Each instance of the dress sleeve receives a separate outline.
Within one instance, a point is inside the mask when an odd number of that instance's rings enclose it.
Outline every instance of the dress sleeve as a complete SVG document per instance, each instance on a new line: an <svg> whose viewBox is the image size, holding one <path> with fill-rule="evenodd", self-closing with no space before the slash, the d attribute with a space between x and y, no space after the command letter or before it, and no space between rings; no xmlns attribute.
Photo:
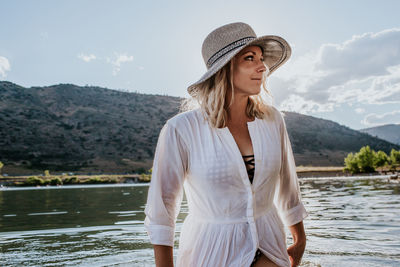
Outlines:
<svg viewBox="0 0 400 267"><path fill-rule="evenodd" d="M287 131L284 119L280 114L280 123L281 147L281 164L279 181L277 185L277 189L275 197L275 201L285 225L291 226L300 222L308 216L308 215L301 200L301 197L298 179L296 171L296 167L290 141Z"/></svg>
<svg viewBox="0 0 400 267"><path fill-rule="evenodd" d="M167 122L162 129L160 133L155 152L151 181L148 193L145 211L146 218L144 224L152 244L164 245L173 247L174 243L175 222L180 210L180 207L183 195L183 183L186 172L187 164L187 148L183 140L175 128Z"/></svg>

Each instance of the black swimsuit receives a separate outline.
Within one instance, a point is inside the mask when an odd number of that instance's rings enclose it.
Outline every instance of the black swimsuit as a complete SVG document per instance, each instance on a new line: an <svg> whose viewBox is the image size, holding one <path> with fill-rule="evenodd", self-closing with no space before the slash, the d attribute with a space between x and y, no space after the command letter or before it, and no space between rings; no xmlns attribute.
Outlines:
<svg viewBox="0 0 400 267"><path fill-rule="evenodd" d="M248 155L246 156L242 156L247 169L247 172L251 183L253 182L255 166L254 157L254 155Z"/></svg>
<svg viewBox="0 0 400 267"><path fill-rule="evenodd" d="M252 183L254 178L255 164L255 162L254 155L245 155L247 156L242 156L246 167L250 182ZM252 262L250 267L254 265L259 258L261 257L262 253L260 250L261 249L257 249L255 256Z"/></svg>

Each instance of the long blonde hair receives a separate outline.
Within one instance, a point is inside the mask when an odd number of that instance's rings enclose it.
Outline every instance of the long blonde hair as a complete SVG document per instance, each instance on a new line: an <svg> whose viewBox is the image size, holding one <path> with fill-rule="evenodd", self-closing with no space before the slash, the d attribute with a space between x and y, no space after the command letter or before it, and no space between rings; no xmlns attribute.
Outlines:
<svg viewBox="0 0 400 267"><path fill-rule="evenodd" d="M226 64L226 65L210 78L194 88L191 98L185 99L181 102L180 112L191 110L200 106L202 113L212 128L223 128L227 126L228 113L227 111L234 101L233 72L234 58ZM272 118L271 113L272 97L271 93L267 90L266 83L266 74L264 71L262 82L262 90L258 95L250 96L246 109L246 115L251 118L256 117L260 119L267 119ZM232 95L230 103L226 103L226 95L228 89L231 89Z"/></svg>

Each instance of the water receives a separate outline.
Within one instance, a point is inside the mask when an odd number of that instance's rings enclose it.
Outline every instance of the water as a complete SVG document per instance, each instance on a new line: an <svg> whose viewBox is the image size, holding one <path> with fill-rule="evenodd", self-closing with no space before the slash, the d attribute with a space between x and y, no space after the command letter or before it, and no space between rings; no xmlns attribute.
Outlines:
<svg viewBox="0 0 400 267"><path fill-rule="evenodd" d="M28 188L4 189L0 191L0 243L1 249L0 266L154 266L152 247L149 243L143 225L144 215L143 211L147 195L148 185L97 185L95 186L69 186L50 188ZM304 222L308 241L303 260L302 266L400 266L400 184L387 182L387 179L344 179L340 180L334 179L304 179L301 183L303 201L310 215ZM181 213L178 219L175 249L178 245L179 231L183 220L187 213L187 206L184 200ZM288 244L292 240L288 231Z"/></svg>

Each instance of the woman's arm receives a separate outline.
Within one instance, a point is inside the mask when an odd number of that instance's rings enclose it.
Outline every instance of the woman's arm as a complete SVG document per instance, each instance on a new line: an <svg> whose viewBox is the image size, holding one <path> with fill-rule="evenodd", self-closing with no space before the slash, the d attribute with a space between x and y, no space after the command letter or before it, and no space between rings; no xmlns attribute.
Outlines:
<svg viewBox="0 0 400 267"><path fill-rule="evenodd" d="M183 184L186 172L188 159L187 148L183 140L174 126L167 123L161 130L156 149L153 164L152 176L147 198L147 202L145 210L146 217L144 223L150 239L151 244L154 246L154 253L157 267L164 266L173 267L173 252L174 240L176 219L179 213L183 192Z"/></svg>
<svg viewBox="0 0 400 267"><path fill-rule="evenodd" d="M303 224L303 220L295 225L289 226L290 231L292 235L294 243L287 249L291 263L291 267L295 267L299 265L305 249L306 245L306 237Z"/></svg>
<svg viewBox="0 0 400 267"><path fill-rule="evenodd" d="M159 245L154 245L154 250L156 267L173 267L173 248L169 246Z"/></svg>
<svg viewBox="0 0 400 267"><path fill-rule="evenodd" d="M279 178L276 189L274 202L279 211L284 224L288 226L292 226L304 220L308 215L302 202L299 183L296 171L296 167L291 144L284 120L281 114L277 110L280 136L281 154L281 162Z"/></svg>

